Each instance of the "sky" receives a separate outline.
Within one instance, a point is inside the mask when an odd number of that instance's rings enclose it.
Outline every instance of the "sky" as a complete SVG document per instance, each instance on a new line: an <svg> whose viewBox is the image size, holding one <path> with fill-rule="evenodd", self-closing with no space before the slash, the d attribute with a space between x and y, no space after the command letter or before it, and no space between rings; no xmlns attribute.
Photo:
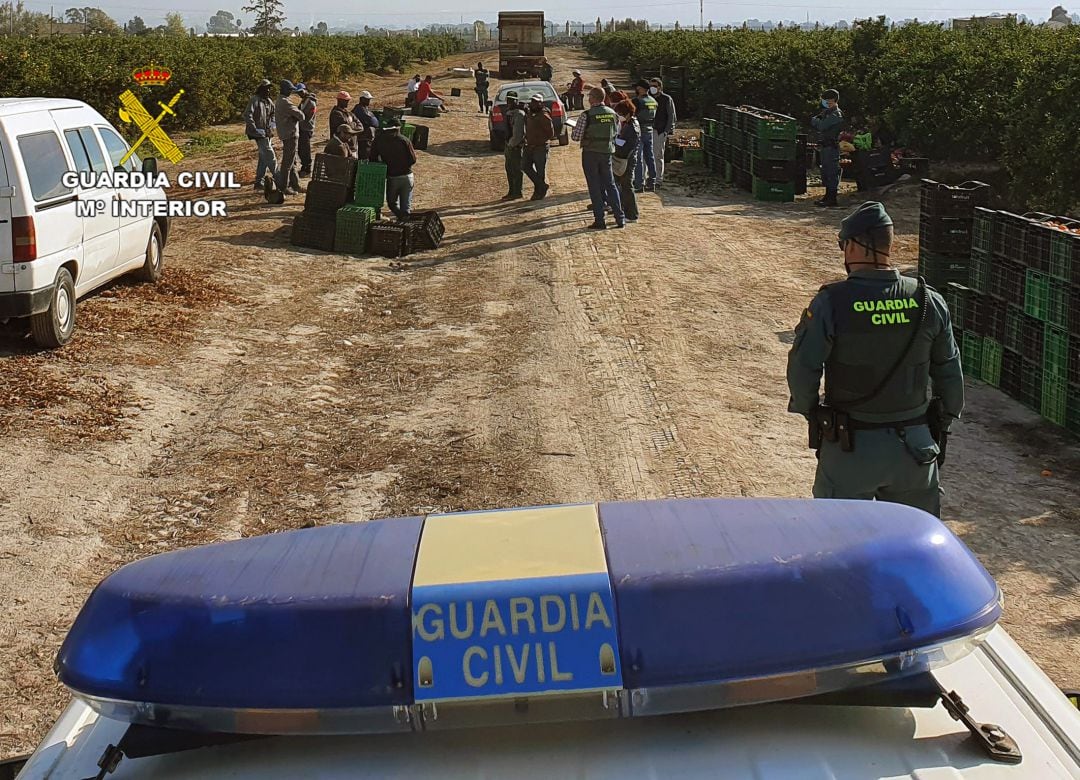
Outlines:
<svg viewBox="0 0 1080 780"><path fill-rule="evenodd" d="M568 19L586 21L602 18L644 18L655 23L691 25L698 24L700 0L659 0L655 2L598 0L594 3L576 3L569 0L553 0L553 4L510 2L495 4L481 0L432 0L414 5L409 9L380 0L306 0L302 3L284 0L289 25L304 28L323 20L332 27L346 24L407 27L481 19L495 22L499 10L544 10L548 21L563 22ZM1000 5L991 0L950 0L936 5L932 0L780 0L717 2L704 1L704 20L718 25L738 23L749 18L804 21L807 17L824 22L884 15L896 20L911 18L934 20L995 13L1021 13L1038 20L1048 19L1055 1L1037 2L1018 0L1018 5ZM129 0L96 3L92 0L79 0L78 6L97 5L122 24L138 14L150 26L163 22L166 12L180 11L188 26L202 24L219 9L229 11L250 22L251 14L239 14L239 8L247 3L233 0L147 0L141 5ZM62 15L63 11L76 3L24 0L27 8ZM1080 0L1075 9L1065 2L1061 3L1071 12L1080 10Z"/></svg>

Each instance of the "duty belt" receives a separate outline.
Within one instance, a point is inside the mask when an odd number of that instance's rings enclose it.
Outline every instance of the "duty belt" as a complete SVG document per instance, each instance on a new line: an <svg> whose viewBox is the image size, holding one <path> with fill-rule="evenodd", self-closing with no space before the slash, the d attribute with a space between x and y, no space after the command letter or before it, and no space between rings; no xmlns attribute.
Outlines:
<svg viewBox="0 0 1080 780"><path fill-rule="evenodd" d="M849 419L849 425L852 430L872 430L893 428L898 429L928 424L928 418L926 413L917 417L901 421L879 422L870 422L853 419Z"/></svg>

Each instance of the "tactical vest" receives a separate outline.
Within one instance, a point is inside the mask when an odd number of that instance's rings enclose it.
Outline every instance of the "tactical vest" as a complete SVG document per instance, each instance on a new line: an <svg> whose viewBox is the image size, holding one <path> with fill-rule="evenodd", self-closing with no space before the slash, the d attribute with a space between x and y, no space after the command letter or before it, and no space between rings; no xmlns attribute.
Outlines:
<svg viewBox="0 0 1080 780"><path fill-rule="evenodd" d="M637 99L637 109L636 116L639 122L643 126L651 126L654 121L658 103L652 96L647 95Z"/></svg>
<svg viewBox="0 0 1080 780"><path fill-rule="evenodd" d="M903 361L880 392L868 402L856 403L874 391L903 353L919 324L922 305L930 306L929 299L920 300L917 280L901 276L899 282L877 285L847 280L823 287L828 293L835 329L834 343L825 367L825 403L839 410L876 415L903 414L915 410L921 415L929 401L929 371L933 334L933 312L926 312L922 327Z"/></svg>
<svg viewBox="0 0 1080 780"><path fill-rule="evenodd" d="M617 119L618 115L609 107L601 105L590 108L586 113L587 122L581 145L583 151L599 152L605 154L613 154L615 150L615 139L618 127Z"/></svg>

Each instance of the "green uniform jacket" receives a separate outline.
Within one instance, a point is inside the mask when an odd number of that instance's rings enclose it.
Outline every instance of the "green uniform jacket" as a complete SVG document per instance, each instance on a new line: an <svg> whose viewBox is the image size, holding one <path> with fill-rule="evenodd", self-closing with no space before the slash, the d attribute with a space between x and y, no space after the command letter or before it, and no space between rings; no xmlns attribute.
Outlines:
<svg viewBox="0 0 1080 780"><path fill-rule="evenodd" d="M607 106L599 105L591 108L583 115L586 124L581 142L581 150L613 155L615 151L615 140L618 130L618 114Z"/></svg>
<svg viewBox="0 0 1080 780"><path fill-rule="evenodd" d="M837 289L832 295L851 301L852 311L844 316L862 318L863 333L837 332L837 313L828 287L822 289L805 310L795 332L795 339L788 356L787 377L790 394L789 411L807 416L819 403L819 390L823 373L836 365L836 354L843 354L844 371L834 370L833 375L866 380L851 395L857 396L868 388L872 389L901 355L912 330L903 326L906 321L917 322L918 307L910 307L912 283L902 280L897 270L859 270L850 274L843 297ZM900 421L915 418L926 412L932 386L934 396L940 396L949 422L960 416L964 405L964 390L960 356L952 332L949 311L940 294L927 287L928 310L909 355L889 386L875 400L850 411L855 419L874 423ZM877 304L884 299L898 300L903 303ZM864 367L865 377L858 377L857 367ZM831 395L826 376L826 398ZM930 387L916 386L929 380Z"/></svg>
<svg viewBox="0 0 1080 780"><path fill-rule="evenodd" d="M835 143L844 124L844 119L841 111L838 107L837 109L824 110L817 116L811 118L811 125L818 133L821 140Z"/></svg>

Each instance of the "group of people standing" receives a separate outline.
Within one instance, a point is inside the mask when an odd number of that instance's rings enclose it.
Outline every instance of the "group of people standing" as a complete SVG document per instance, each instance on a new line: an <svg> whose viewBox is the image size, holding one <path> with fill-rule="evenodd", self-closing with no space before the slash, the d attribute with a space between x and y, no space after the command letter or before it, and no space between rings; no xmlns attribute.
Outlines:
<svg viewBox="0 0 1080 780"><path fill-rule="evenodd" d="M523 198L523 177L528 177L533 186L532 200L541 200L549 193L550 186L545 179L549 152L549 142L555 138L554 124L542 94L533 94L526 103L521 101L518 91L507 92L504 114L508 132L504 147L504 161L509 190L502 200L507 201Z"/></svg>
<svg viewBox="0 0 1080 780"><path fill-rule="evenodd" d="M659 189L663 181L666 140L673 131L676 118L673 100L663 90L662 80L638 81L633 99L609 84L590 89L588 95L589 109L578 117L571 138L581 144L583 169L588 187L594 222L588 227L595 230L606 229L605 212L611 211L617 228L623 228L627 222L636 222L639 216L636 194Z"/></svg>
<svg viewBox="0 0 1080 780"><path fill-rule="evenodd" d="M271 81L262 79L244 114L246 135L257 143L258 155L255 188L263 190L269 202L305 192L299 180L310 176L312 161L311 141L314 135L317 111L317 96L302 83L294 84L288 80L280 81L277 101L270 102ZM328 119L330 138L322 153L375 162L384 162L387 166L387 203L390 210L401 221L409 216L415 180L412 168L416 162L416 154L411 142L401 134L399 121L392 117L381 121L372 109L373 94L365 90L360 93L354 106L350 107L352 96L344 90L337 92L335 106L330 110ZM272 143L275 134L281 140L282 158L279 166ZM293 94L301 97L298 104L291 100Z"/></svg>

